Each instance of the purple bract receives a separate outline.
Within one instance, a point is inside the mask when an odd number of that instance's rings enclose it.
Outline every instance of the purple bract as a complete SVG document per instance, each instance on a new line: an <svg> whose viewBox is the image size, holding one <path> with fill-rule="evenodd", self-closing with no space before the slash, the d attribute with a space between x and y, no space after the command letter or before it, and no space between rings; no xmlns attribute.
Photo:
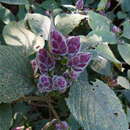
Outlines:
<svg viewBox="0 0 130 130"><path fill-rule="evenodd" d="M52 79L53 84L53 88L56 90L63 91L67 88L67 83L66 79L62 76L58 76L54 75Z"/></svg>
<svg viewBox="0 0 130 130"><path fill-rule="evenodd" d="M64 36L53 27L51 28L50 37L50 44L49 42L50 46L50 49L51 53L58 55L65 55L67 53L67 49L66 40Z"/></svg>
<svg viewBox="0 0 130 130"><path fill-rule="evenodd" d="M47 75L44 74L39 77L38 85L37 85L40 92L48 92L52 91L53 87L52 89L53 85L52 87L52 81L51 77L50 77Z"/></svg>
<svg viewBox="0 0 130 130"><path fill-rule="evenodd" d="M68 130L69 128L69 127L66 121L61 121L63 122L58 123L55 125L56 129L57 130Z"/></svg>
<svg viewBox="0 0 130 130"><path fill-rule="evenodd" d="M37 60L38 67L41 73L44 74L42 73L47 73L49 69L50 70L53 69L55 65L55 63L54 58L50 55L48 51L44 49L40 49L38 53L37 52L36 62Z"/></svg>
<svg viewBox="0 0 130 130"><path fill-rule="evenodd" d="M82 0L77 0L76 4L76 8L79 9L83 9L84 5L84 1Z"/></svg>
<svg viewBox="0 0 130 130"><path fill-rule="evenodd" d="M76 36L71 36L73 37L69 37L67 40L68 54L69 56L73 56L77 54L79 52L80 48L80 37Z"/></svg>
<svg viewBox="0 0 130 130"><path fill-rule="evenodd" d="M73 70L80 72L82 72L86 66L87 66L91 59L92 55L89 53L80 53L75 56L71 58L70 59L68 63L69 66L73 68Z"/></svg>

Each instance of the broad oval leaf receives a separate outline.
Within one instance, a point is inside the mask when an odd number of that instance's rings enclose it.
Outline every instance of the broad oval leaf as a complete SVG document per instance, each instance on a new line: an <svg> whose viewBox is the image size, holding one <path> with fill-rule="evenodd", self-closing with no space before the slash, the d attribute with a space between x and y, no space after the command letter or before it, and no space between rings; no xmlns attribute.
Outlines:
<svg viewBox="0 0 130 130"><path fill-rule="evenodd" d="M66 35L70 33L72 31L73 31L74 28L78 26L82 19L86 18L87 16L79 14L66 14L62 13L64 14L60 14L56 16L55 21L56 26L59 30L60 31L64 34Z"/></svg>
<svg viewBox="0 0 130 130"><path fill-rule="evenodd" d="M94 30L102 30L109 31L110 29L110 23L111 23L110 19L109 19L106 17L95 12L91 11L89 11L88 14L88 23L90 27Z"/></svg>
<svg viewBox="0 0 130 130"><path fill-rule="evenodd" d="M21 22L12 22L10 23L4 27L3 32L3 36L5 40L5 41L8 45L17 46L22 46L24 49L24 51L26 55L30 55L31 54L37 50L37 48L39 49L44 47L44 40L43 40L38 36L37 36L33 33L27 29L26 29L24 24ZM39 40L40 38L40 42L35 41L38 40Z"/></svg>
<svg viewBox="0 0 130 130"><path fill-rule="evenodd" d="M122 76L118 76L117 79L117 84L126 89L130 89L130 84L128 80L124 77Z"/></svg>
<svg viewBox="0 0 130 130"><path fill-rule="evenodd" d="M27 57L25 57L23 53L21 48L15 47L10 47L1 45L0 48L0 102L9 103L13 101L18 99L18 98L22 97L27 94L31 91L33 87L32 78L31 78L32 76L31 67Z"/></svg>
<svg viewBox="0 0 130 130"><path fill-rule="evenodd" d="M130 44L124 43L125 44L120 45L122 44L118 45L118 49L121 56L124 60L124 61L130 65Z"/></svg>
<svg viewBox="0 0 130 130"><path fill-rule="evenodd" d="M41 34L45 40L48 40L48 37L51 23L50 19L46 16L39 14L36 13L32 14L27 14L26 20L27 18L30 27L32 31L36 34Z"/></svg>
<svg viewBox="0 0 130 130"><path fill-rule="evenodd" d="M86 36L90 39L96 40L92 38L97 38L97 42L99 43L103 43L106 42L112 44L116 44L117 42L116 35L113 33L109 31L101 30L96 30L92 31Z"/></svg>
<svg viewBox="0 0 130 130"><path fill-rule="evenodd" d="M123 32L122 36L126 37L126 38L130 39L130 21L126 20L128 21L126 21L122 24L123 26Z"/></svg>
<svg viewBox="0 0 130 130"><path fill-rule="evenodd" d="M99 2L97 10L104 10L107 4L108 0L100 0L100 2Z"/></svg>
<svg viewBox="0 0 130 130"><path fill-rule="evenodd" d="M11 125L12 119L12 112L11 105L5 104L1 104L0 107L0 130L9 130Z"/></svg>
<svg viewBox="0 0 130 130"><path fill-rule="evenodd" d="M84 73L81 74L80 78L76 81L75 81L73 85L70 89L70 91L68 99L66 99L67 104L71 112L75 118L84 128L84 130L127 130L128 128L128 124L125 113L124 112L122 108L122 106L119 100L116 96L114 92L105 84L102 81L98 80L91 85L89 84L87 80L87 76L84 71Z"/></svg>
<svg viewBox="0 0 130 130"><path fill-rule="evenodd" d="M0 0L0 2L10 4L18 5L22 5L29 4L28 1L29 0Z"/></svg>

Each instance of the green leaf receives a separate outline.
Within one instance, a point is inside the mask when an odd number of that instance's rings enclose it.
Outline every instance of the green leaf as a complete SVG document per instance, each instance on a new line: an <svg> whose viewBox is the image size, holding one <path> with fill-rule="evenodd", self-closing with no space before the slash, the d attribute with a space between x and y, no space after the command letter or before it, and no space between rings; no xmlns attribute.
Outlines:
<svg viewBox="0 0 130 130"><path fill-rule="evenodd" d="M9 130L11 125L12 116L12 112L11 105L5 104L1 104L0 107L0 130Z"/></svg>
<svg viewBox="0 0 130 130"><path fill-rule="evenodd" d="M55 21L56 26L59 30L60 31L64 34L66 35L70 33L72 31L73 31L74 28L78 26L82 19L86 18L86 16L85 15L77 14L60 14L56 16Z"/></svg>
<svg viewBox="0 0 130 130"><path fill-rule="evenodd" d="M108 31L102 30L93 30L95 31L91 31L87 36L90 40L91 39L95 40L96 37L97 41L95 42L101 43L108 42L106 43L115 44L117 43L116 35L113 33Z"/></svg>
<svg viewBox="0 0 130 130"><path fill-rule="evenodd" d="M45 0L44 3L43 1L41 5L40 3L40 7L41 7L47 10L52 10L58 7L58 5L56 1L54 0Z"/></svg>
<svg viewBox="0 0 130 130"><path fill-rule="evenodd" d="M93 70L100 74L107 76L112 76L112 64L110 63L111 62L106 59L100 56L97 57L92 60L90 65Z"/></svg>
<svg viewBox="0 0 130 130"><path fill-rule="evenodd" d="M100 2L99 2L97 10L99 11L100 10L104 10L108 1L109 0L100 0Z"/></svg>
<svg viewBox="0 0 130 130"><path fill-rule="evenodd" d="M111 23L110 19L109 19L106 17L95 12L91 11L89 11L88 14L88 23L90 27L94 30L101 30L110 31L110 23Z"/></svg>
<svg viewBox="0 0 130 130"><path fill-rule="evenodd" d="M96 52L101 56L109 60L114 63L120 64L120 60L119 62L115 57L113 53L109 47L108 44L100 44L102 45L98 45L96 48Z"/></svg>
<svg viewBox="0 0 130 130"><path fill-rule="evenodd" d="M4 22L6 24L8 24L10 22L15 20L15 19L14 15L10 12L11 11L7 9L0 4L0 20Z"/></svg>
<svg viewBox="0 0 130 130"><path fill-rule="evenodd" d="M117 14L118 19L125 19L127 16L127 14L121 11L120 10Z"/></svg>
<svg viewBox="0 0 130 130"><path fill-rule="evenodd" d="M119 44L118 47L119 52L121 56L124 60L124 61L130 65L130 44L125 43L123 44Z"/></svg>
<svg viewBox="0 0 130 130"><path fill-rule="evenodd" d="M117 79L117 84L118 84L122 87L126 89L130 89L130 84L128 80L124 77L120 76L118 76Z"/></svg>
<svg viewBox="0 0 130 130"><path fill-rule="evenodd" d="M129 4L130 6L130 1L128 0L116 0L121 4L122 10L123 10L127 12L129 12L130 11Z"/></svg>
<svg viewBox="0 0 130 130"><path fill-rule="evenodd" d="M126 20L128 21L126 21L122 24L123 26L123 32L122 36L126 37L126 38L130 39L130 21Z"/></svg>
<svg viewBox="0 0 130 130"><path fill-rule="evenodd" d="M21 48L15 47L2 46L4 45L0 46L0 102L9 103L16 100L25 95L30 93L32 91L33 87L32 74L30 63L27 57L25 57Z"/></svg>
<svg viewBox="0 0 130 130"><path fill-rule="evenodd" d="M28 4L28 0L0 0L0 2L10 4L19 5L23 5Z"/></svg>
<svg viewBox="0 0 130 130"><path fill-rule="evenodd" d="M80 127L81 129L81 127L77 121L75 119L72 114L71 114L67 120L68 123L70 128L72 129L70 130L78 130Z"/></svg>
<svg viewBox="0 0 130 130"><path fill-rule="evenodd" d="M27 29L26 29L25 25L21 22L11 22L11 23L5 26L3 32L3 36L5 40L5 41L8 45L17 46L22 46L24 49L24 51L26 55L30 55L31 54L39 49L44 47L44 41L41 37L40 39L40 36L37 36L33 33ZM39 47L38 49L36 48Z"/></svg>
<svg viewBox="0 0 130 130"><path fill-rule="evenodd" d="M87 75L85 71L84 73L82 73L79 79L73 83L73 86L71 86L69 95L68 99L66 99L68 107L75 118L84 128L84 130L127 130L128 128L128 123L120 101L116 96L114 92L104 83L102 81L98 80L91 85L89 84L87 80Z"/></svg>
<svg viewBox="0 0 130 130"><path fill-rule="evenodd" d="M51 22L49 18L46 16L39 14L35 13L33 14L28 14L27 17L28 22L31 29L35 34L41 34L45 40L48 40L48 38L50 27Z"/></svg>

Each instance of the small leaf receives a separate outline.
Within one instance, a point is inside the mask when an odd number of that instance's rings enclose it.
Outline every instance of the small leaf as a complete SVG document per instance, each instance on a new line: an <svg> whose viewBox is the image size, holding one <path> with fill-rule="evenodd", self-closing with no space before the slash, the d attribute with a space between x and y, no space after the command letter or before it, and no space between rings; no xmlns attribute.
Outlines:
<svg viewBox="0 0 130 130"><path fill-rule="evenodd" d="M2 46L4 45L0 46L0 102L9 103L13 101L18 99L18 98L22 97L27 94L29 94L32 90L33 89L32 74L31 67L28 58L24 56L24 55L21 48L15 47Z"/></svg>
<svg viewBox="0 0 130 130"><path fill-rule="evenodd" d="M45 40L48 40L48 37L51 23L50 19L46 16L39 14L33 13L35 14L27 14L27 19L29 23L29 25L32 31L36 34L41 34Z"/></svg>
<svg viewBox="0 0 130 130"><path fill-rule="evenodd" d="M114 33L108 31L102 30L103 31L97 30L93 30L95 31L91 31L87 36L90 40L91 39L95 37L96 39L96 36L98 40L97 41L98 43L102 43L106 42L112 44L116 44L117 43L116 36ZM94 40L95 40L95 39L94 38Z"/></svg>
<svg viewBox="0 0 130 130"><path fill-rule="evenodd" d="M40 7L41 7L47 10L52 10L59 7L58 6L58 5L55 0L45 0L44 3L43 1L41 5L40 3Z"/></svg>
<svg viewBox="0 0 130 130"><path fill-rule="evenodd" d="M72 30L73 31L74 28L78 26L82 19L86 18L86 16L85 15L77 14L60 14L56 16L55 21L56 26L59 30L61 32L65 35L69 34Z"/></svg>
<svg viewBox="0 0 130 130"><path fill-rule="evenodd" d="M37 36L33 33L27 29L26 29L24 24L21 22L12 22L10 23L4 27L3 34L3 38L4 36L5 41L8 45L17 46L22 46L24 49L25 54L28 55L32 54L33 52L37 50L37 46L38 48L39 49L44 47L44 40L40 40L42 39L38 36ZM37 40L41 41L39 42L35 41Z"/></svg>
<svg viewBox="0 0 130 130"><path fill-rule="evenodd" d="M16 19L15 18L14 15L10 12L11 11L7 9L0 4L0 20L4 22L6 24L7 24L12 21Z"/></svg>
<svg viewBox="0 0 130 130"><path fill-rule="evenodd" d="M125 44L120 45L122 44L118 45L118 49L121 56L124 60L124 61L130 65L130 44L124 43Z"/></svg>
<svg viewBox="0 0 130 130"><path fill-rule="evenodd" d="M9 130L11 125L12 117L12 112L11 105L5 104L0 104L0 130Z"/></svg>
<svg viewBox="0 0 130 130"><path fill-rule="evenodd" d="M99 14L92 11L89 11L88 14L88 23L90 27L94 30L101 30L110 31L110 24L111 22L109 18L108 20L108 18L104 16Z"/></svg>
<svg viewBox="0 0 130 130"><path fill-rule="evenodd" d="M100 44L102 45L98 45L96 48L96 52L101 56L111 61L112 62L117 63L115 64L120 64L120 60L119 62L115 57L113 53L109 47L108 44Z"/></svg>
<svg viewBox="0 0 130 130"><path fill-rule="evenodd" d="M78 81L75 81L70 89L69 97L66 100L68 106L71 112L77 121L83 126L84 130L127 130L128 128L128 123L120 101L116 96L114 92L105 84L102 81L98 80L91 85L88 83L86 71L85 73L82 73Z"/></svg>
<svg viewBox="0 0 130 130"><path fill-rule="evenodd" d="M0 0L0 2L8 4L21 5L29 4L28 1L29 0Z"/></svg>
<svg viewBox="0 0 130 130"><path fill-rule="evenodd" d="M117 80L117 84L118 84L122 87L126 89L130 89L130 84L128 80L124 77L120 76L118 76Z"/></svg>
<svg viewBox="0 0 130 130"><path fill-rule="evenodd" d="M110 63L111 62L106 59L100 56L97 57L92 60L90 65L93 70L100 74L108 76L112 76L112 64Z"/></svg>
<svg viewBox="0 0 130 130"><path fill-rule="evenodd" d="M104 10L108 1L109 0L100 0L100 2L99 2L97 10L99 11L100 10Z"/></svg>
<svg viewBox="0 0 130 130"><path fill-rule="evenodd" d="M123 32L122 36L126 37L126 38L130 39L130 21L126 20L128 21L126 21L122 24L123 26Z"/></svg>

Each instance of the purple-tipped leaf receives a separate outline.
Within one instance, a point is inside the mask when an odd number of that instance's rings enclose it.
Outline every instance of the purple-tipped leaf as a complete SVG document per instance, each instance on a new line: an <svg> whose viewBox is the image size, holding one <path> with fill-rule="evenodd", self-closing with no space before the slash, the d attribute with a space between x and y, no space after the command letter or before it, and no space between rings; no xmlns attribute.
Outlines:
<svg viewBox="0 0 130 130"><path fill-rule="evenodd" d="M80 48L80 37L76 36L71 36L73 37L69 37L67 40L68 54L69 56L73 56L77 54L79 52Z"/></svg>
<svg viewBox="0 0 130 130"><path fill-rule="evenodd" d="M41 73L47 73L49 69L50 70L53 69L55 65L55 61L53 57L50 55L48 51L44 49L40 49L38 53L37 52L36 62L37 60L38 67Z"/></svg>
<svg viewBox="0 0 130 130"><path fill-rule="evenodd" d="M76 8L79 9L83 9L84 5L84 1L82 0L77 0L76 4Z"/></svg>
<svg viewBox="0 0 130 130"><path fill-rule="evenodd" d="M51 77L50 77L47 75L44 74L39 77L38 85L37 86L39 90L41 93L44 92L49 92L53 90L52 85L52 81Z"/></svg>
<svg viewBox="0 0 130 130"><path fill-rule="evenodd" d="M93 56L89 53L80 53L75 56L69 59L68 65L73 68L73 70L80 72L82 72L86 67L89 63L92 57Z"/></svg>

